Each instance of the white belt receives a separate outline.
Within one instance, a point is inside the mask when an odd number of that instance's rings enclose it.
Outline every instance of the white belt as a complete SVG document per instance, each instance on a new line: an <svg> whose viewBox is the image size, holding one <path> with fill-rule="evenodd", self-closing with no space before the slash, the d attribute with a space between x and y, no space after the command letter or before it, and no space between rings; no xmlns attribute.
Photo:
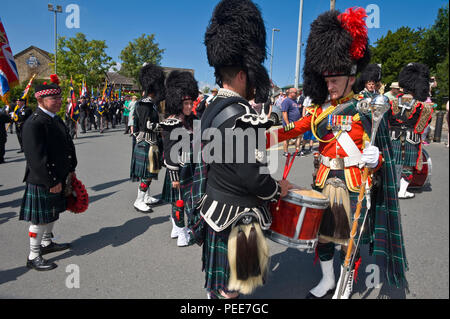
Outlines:
<svg viewBox="0 0 450 319"><path fill-rule="evenodd" d="M361 161L361 157L359 156L354 157L334 158L327 157L322 155L320 160L323 165L331 169L332 170L341 170L347 167L356 166L360 166L364 164Z"/></svg>

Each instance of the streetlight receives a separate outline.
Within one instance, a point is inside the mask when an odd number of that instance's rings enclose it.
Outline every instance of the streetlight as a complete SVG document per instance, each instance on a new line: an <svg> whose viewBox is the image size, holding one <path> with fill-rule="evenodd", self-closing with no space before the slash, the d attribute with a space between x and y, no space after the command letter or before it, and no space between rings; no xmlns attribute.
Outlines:
<svg viewBox="0 0 450 319"><path fill-rule="evenodd" d="M58 5L57 4L55 9L52 4L48 4L48 10L54 12L54 16L55 34L55 62L54 73L57 74L57 13L62 13L62 6Z"/></svg>
<svg viewBox="0 0 450 319"><path fill-rule="evenodd" d="M272 42L271 53L270 70L270 79L272 82L273 84L272 77L272 71L273 59L274 43L274 32L279 32L280 30L281 29L273 28L272 29Z"/></svg>
<svg viewBox="0 0 450 319"><path fill-rule="evenodd" d="M297 50L296 67L295 82L294 86L297 90L299 86L300 69L301 49L301 41L302 25L303 5L303 0L300 0L299 22L298 31Z"/></svg>

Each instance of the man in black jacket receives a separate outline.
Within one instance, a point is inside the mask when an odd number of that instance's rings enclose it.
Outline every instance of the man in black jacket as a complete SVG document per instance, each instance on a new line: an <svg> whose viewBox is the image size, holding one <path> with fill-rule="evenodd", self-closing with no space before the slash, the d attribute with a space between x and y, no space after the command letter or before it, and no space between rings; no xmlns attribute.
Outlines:
<svg viewBox="0 0 450 319"><path fill-rule="evenodd" d="M26 168L24 180L27 183L21 206L19 219L31 222L29 230L30 244L30 252L26 265L29 268L41 271L54 269L57 265L43 259L42 255L70 248L70 244L59 244L52 242L52 231L55 221L59 219L59 214L66 210L67 204L64 192L68 176L74 172L77 162L74 145L67 128L62 120L56 113L61 109L61 90L58 85L59 81L56 76L52 75L53 83L48 85L45 81L43 85L37 86L35 95L38 102L38 107L25 124L23 130L23 139L26 162Z"/></svg>
<svg viewBox="0 0 450 319"><path fill-rule="evenodd" d="M4 110L0 110L0 164L4 163L5 147L5 145L7 141L7 132L5 126L6 123L11 123L12 121L11 117Z"/></svg>
<svg viewBox="0 0 450 319"><path fill-rule="evenodd" d="M24 151L23 148L23 143L22 132L24 123L33 112L30 108L26 106L26 100L21 98L17 100L17 105L14 112L17 117L15 117L16 132L20 147L20 149L17 153L21 153Z"/></svg>

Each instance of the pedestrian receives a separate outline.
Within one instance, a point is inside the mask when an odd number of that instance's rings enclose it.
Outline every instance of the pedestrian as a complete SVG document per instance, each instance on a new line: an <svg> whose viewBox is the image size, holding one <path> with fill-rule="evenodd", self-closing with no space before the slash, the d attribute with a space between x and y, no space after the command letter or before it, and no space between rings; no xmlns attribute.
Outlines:
<svg viewBox="0 0 450 319"><path fill-rule="evenodd" d="M106 112L105 107L106 101L99 97L97 100L97 105L96 103L97 109L96 108L97 121L97 125L99 129L101 134L103 134L105 129L106 129Z"/></svg>
<svg viewBox="0 0 450 319"><path fill-rule="evenodd" d="M422 133L432 120L433 107L428 103L424 103L429 95L429 70L426 65L418 63L410 63L400 71L398 82L405 92L398 95L396 99L391 102L391 110L388 114L390 130L394 156L396 165L402 166L398 197L401 199L413 198L415 194L407 191L409 185L412 180L415 168L421 172L423 163L422 146Z"/></svg>
<svg viewBox="0 0 450 319"><path fill-rule="evenodd" d="M215 134L222 136L221 148L223 156L217 158L208 165L207 176L201 176L200 182L205 188L205 194L195 207L190 227L196 242L202 246L202 268L205 272L205 287L209 298L236 298L240 293L249 294L258 286L262 285L267 267L268 247L261 229L268 229L271 222L271 216L266 207L268 201L278 199L281 192L287 193L289 183L285 180L279 184L268 174L261 174L260 170L267 166L258 149L245 149L237 154L240 144L224 155L225 143L224 137L237 127L257 132L259 128L269 128L268 121L258 116L247 101L255 98L256 104L267 100L271 84L267 71L263 64L266 56L265 27L260 11L251 0L222 0L216 6L205 35L205 42L209 64L215 68L216 83L220 83L220 88L215 98L202 115L202 134L216 128ZM243 161L237 161L240 155L244 156ZM194 145L201 142L194 140Z"/></svg>
<svg viewBox="0 0 450 319"><path fill-rule="evenodd" d="M77 102L73 103L71 97L68 97L67 100L65 118L65 123L69 130L69 133L72 139L74 139L76 134L77 128L77 121L79 113L79 112L76 107L76 103Z"/></svg>
<svg viewBox="0 0 450 319"><path fill-rule="evenodd" d="M288 127L292 123L300 119L301 115L299 106L296 101L297 97L297 88L290 88L287 92L287 98L283 100L281 105L282 117L282 122L283 126ZM298 136L295 140L295 145L297 153L297 156L305 155L299 151L302 136ZM284 151L283 156L288 157L288 141L283 141L283 149Z"/></svg>
<svg viewBox="0 0 450 319"><path fill-rule="evenodd" d="M31 108L27 107L25 99L21 98L17 99L17 104L14 110L14 118L16 130L16 134L19 142L20 148L20 150L16 153L20 153L24 152L23 147L23 141L22 132L23 126L26 120L31 116L32 112L33 112Z"/></svg>
<svg viewBox="0 0 450 319"><path fill-rule="evenodd" d="M216 96L217 96L218 90L217 88L213 88L211 91L211 95L206 99L206 106L207 108L210 103L211 105L211 103Z"/></svg>
<svg viewBox="0 0 450 319"><path fill-rule="evenodd" d="M57 114L61 107L61 89L56 75L51 75L51 84L38 85L35 89L38 106L30 119L25 122L23 129L23 138L26 166L24 181L27 183L21 205L19 219L30 222L29 233L30 252L25 266L40 271L52 270L58 266L54 263L46 260L41 256L50 253L70 249L70 244L59 244L52 241L54 224L59 219L59 215L66 210L67 204L64 192L68 176L74 173L77 165L77 161L74 144L66 126Z"/></svg>
<svg viewBox="0 0 450 319"><path fill-rule="evenodd" d="M82 134L86 133L86 127L89 116L89 106L87 98L84 96L81 97L80 110L80 120L81 132Z"/></svg>
<svg viewBox="0 0 450 319"><path fill-rule="evenodd" d="M312 152L313 145L316 140L315 136L313 135L311 130L309 130L303 134L302 143L301 154L304 155L308 154ZM310 97L306 97L303 101L303 110L302 117L308 116L308 113L307 108L310 108L312 104L311 98ZM305 147L308 142L309 144L309 150L307 151L306 152Z"/></svg>
<svg viewBox="0 0 450 319"><path fill-rule="evenodd" d="M166 82L166 94L167 96L165 105L166 119L161 123L162 131L164 155L164 163L166 167L166 172L162 195L162 200L171 204L171 217L172 225L171 238L177 238L177 246L182 247L188 245L190 237L186 225L185 216L185 212L189 211L189 207L185 207L185 197L184 193L189 190L186 183L192 179L192 175L187 168L189 163L193 162L192 140L193 128L193 121L196 118L192 111L193 107L193 103L196 99L198 94L198 84L192 74L188 72L172 71L169 75ZM189 146L177 152L173 151L173 147L182 142L183 136L181 132L186 136L189 136ZM175 129L179 139L171 138L171 134Z"/></svg>
<svg viewBox="0 0 450 319"><path fill-rule="evenodd" d="M124 97L126 98L125 99L123 113L123 118L125 126L125 130L124 134L129 134L130 132L130 127L128 123L129 121L130 107L129 105L131 101L130 102L130 98L128 95Z"/></svg>
<svg viewBox="0 0 450 319"><path fill-rule="evenodd" d="M392 101L397 98L397 97L400 92L400 88L398 84L398 82L392 82L390 86L390 91L384 94L387 98L388 96L389 101Z"/></svg>
<svg viewBox="0 0 450 319"><path fill-rule="evenodd" d="M325 12L313 21L308 38L305 55L304 80L304 95L310 97L315 106L308 109L309 115L294 123L291 127L278 129L274 133L278 135L279 142L302 134L311 129L319 142L320 164L315 180L314 186L330 199L330 206L324 213L319 231L319 241L316 247L322 272L322 280L308 293L307 298L323 298L334 291L333 298L349 299L352 293L354 280L357 273L357 266L361 262L359 248L348 251L355 262L349 273L348 281L343 282L345 258L351 236L350 231L352 227L357 206L361 205L361 214L357 222L360 230L366 213L368 220L361 237L361 244L370 244L376 263L387 282L398 287L406 282L405 274L407 266L395 184L395 165L391 157L392 151L387 124L384 118L380 124L373 145L364 141L372 129L372 118L359 107L359 102L367 97L353 94L352 87L355 82L357 73L364 69L369 62L370 50L364 17L366 14L364 8L351 8L342 13L336 10ZM366 166L372 171L372 177L368 180L370 192L371 204L370 211L366 212L366 199L358 200L363 175L362 166ZM335 282L334 266L335 245L341 245L341 271L338 282ZM355 244L360 237L357 233L354 238ZM352 21L351 26L341 21Z"/></svg>
<svg viewBox="0 0 450 319"><path fill-rule="evenodd" d="M141 69L139 75L139 81L145 93L144 98L137 102L133 113L134 123L133 125L136 136L136 143L132 157L130 173L130 177L132 181L139 181L138 194L133 206L136 210L144 213L148 213L152 211L150 205L155 204L160 200L150 196L150 186L153 179L158 180L158 174L161 168L162 140L160 132L158 107L160 102L165 99L165 85L164 87L165 76L161 67L151 64L145 64Z"/></svg>

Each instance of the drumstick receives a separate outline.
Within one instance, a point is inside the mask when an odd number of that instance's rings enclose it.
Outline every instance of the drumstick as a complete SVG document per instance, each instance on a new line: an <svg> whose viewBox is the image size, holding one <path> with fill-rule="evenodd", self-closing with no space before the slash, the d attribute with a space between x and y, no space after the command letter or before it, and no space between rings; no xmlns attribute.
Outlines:
<svg viewBox="0 0 450 319"><path fill-rule="evenodd" d="M283 180L286 180L292 166L296 156L298 152L298 150L296 150L293 155L291 162L290 159L291 154L289 153L287 157L283 174ZM277 203L277 207L276 209L278 212L280 206L281 198L279 198Z"/></svg>

